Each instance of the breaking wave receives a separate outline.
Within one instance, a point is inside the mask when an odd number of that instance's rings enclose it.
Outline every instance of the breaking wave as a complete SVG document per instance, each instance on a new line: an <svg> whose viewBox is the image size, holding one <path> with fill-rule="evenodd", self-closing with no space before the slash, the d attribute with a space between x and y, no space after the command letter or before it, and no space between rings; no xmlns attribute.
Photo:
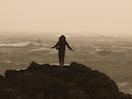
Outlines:
<svg viewBox="0 0 132 99"><path fill-rule="evenodd" d="M47 50L48 51L52 49L49 48L44 47L40 48L32 49L29 51L40 51Z"/></svg>
<svg viewBox="0 0 132 99"><path fill-rule="evenodd" d="M49 46L47 44L41 43L33 42L25 41L27 42L23 42L9 43L2 43L1 42L0 47L25 47L30 45L34 45L39 46L39 45L44 46Z"/></svg>

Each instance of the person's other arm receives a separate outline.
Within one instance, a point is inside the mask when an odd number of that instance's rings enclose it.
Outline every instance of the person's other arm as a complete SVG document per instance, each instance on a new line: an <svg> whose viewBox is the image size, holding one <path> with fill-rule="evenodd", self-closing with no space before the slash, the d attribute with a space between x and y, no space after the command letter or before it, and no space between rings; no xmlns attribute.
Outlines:
<svg viewBox="0 0 132 99"><path fill-rule="evenodd" d="M59 42L58 42L52 47L50 48L54 48L58 46Z"/></svg>
<svg viewBox="0 0 132 99"><path fill-rule="evenodd" d="M73 50L67 42L66 43L67 46L72 52Z"/></svg>

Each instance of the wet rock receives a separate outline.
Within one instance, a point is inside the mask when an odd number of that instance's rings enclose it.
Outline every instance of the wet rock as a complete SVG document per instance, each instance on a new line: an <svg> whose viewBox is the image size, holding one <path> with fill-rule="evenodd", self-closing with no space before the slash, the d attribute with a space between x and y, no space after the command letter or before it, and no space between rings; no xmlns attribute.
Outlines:
<svg viewBox="0 0 132 99"><path fill-rule="evenodd" d="M7 89L0 91L0 99L27 99L25 94L22 92L17 91L12 89Z"/></svg>
<svg viewBox="0 0 132 99"><path fill-rule="evenodd" d="M109 77L105 74L99 71L95 70L93 70L84 65L73 62L68 66L66 66L62 68L56 65L42 64L41 65L35 62L32 62L30 66L26 69L17 71L18 70L7 70L5 73L5 77L4 77L0 75L0 99L132 99L131 95L129 94L125 94L119 91L118 87L114 81Z"/></svg>

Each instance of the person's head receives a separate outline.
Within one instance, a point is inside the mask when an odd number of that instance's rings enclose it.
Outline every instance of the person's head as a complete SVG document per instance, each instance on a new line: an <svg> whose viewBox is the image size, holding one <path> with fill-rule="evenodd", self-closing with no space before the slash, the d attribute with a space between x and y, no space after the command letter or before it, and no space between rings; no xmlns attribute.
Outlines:
<svg viewBox="0 0 132 99"><path fill-rule="evenodd" d="M63 35L62 34L59 38L60 41L65 41L66 39L67 38Z"/></svg>

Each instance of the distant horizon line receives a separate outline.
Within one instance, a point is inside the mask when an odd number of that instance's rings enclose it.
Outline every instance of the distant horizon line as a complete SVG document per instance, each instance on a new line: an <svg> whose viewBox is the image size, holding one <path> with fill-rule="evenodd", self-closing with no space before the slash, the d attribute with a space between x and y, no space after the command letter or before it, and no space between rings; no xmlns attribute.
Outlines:
<svg viewBox="0 0 132 99"><path fill-rule="evenodd" d="M6 32L10 33L15 32L13 33L20 32L25 33L26 32L39 33L43 33L41 32L46 33L108 33L106 34L110 33L114 34L112 33L120 33L120 34L124 33L128 34L132 34L132 32L107 32L101 31L103 32L91 31L86 31L88 32L84 31L80 31L76 32L72 31L37 31L23 30L11 30L13 31L0 30L0 34L2 32Z"/></svg>

